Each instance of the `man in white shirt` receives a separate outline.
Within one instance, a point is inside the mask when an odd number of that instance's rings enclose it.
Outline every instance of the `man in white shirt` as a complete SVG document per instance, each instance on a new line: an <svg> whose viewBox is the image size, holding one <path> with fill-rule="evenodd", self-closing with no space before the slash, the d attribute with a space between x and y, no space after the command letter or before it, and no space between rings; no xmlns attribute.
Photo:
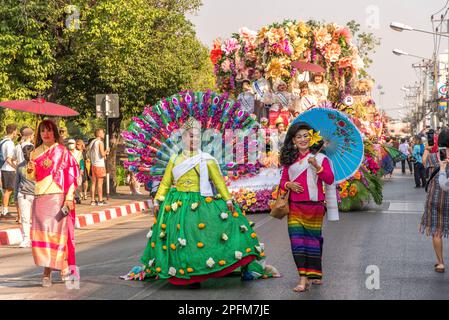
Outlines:
<svg viewBox="0 0 449 320"><path fill-rule="evenodd" d="M399 151L406 155L407 157L407 159L405 160L401 160L402 168L402 174L405 174L406 171L405 166L405 161L407 161L409 167L410 173L411 174L413 174L412 164L410 160L410 147L407 142L406 139L402 138L401 140L401 144L399 146Z"/></svg>
<svg viewBox="0 0 449 320"><path fill-rule="evenodd" d="M14 219L8 210L10 197L14 189L15 184L16 170L17 166L15 160L15 148L13 140L17 137L17 126L14 124L10 124L6 126L6 135L0 142L0 151L2 155L0 158L1 162L1 174L3 193L3 209L1 213L1 217L5 219Z"/></svg>

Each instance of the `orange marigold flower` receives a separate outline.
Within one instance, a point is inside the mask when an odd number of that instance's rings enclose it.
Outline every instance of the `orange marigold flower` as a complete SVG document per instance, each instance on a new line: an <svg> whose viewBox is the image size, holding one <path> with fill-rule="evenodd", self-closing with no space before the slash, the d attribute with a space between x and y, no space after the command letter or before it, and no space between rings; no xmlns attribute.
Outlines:
<svg viewBox="0 0 449 320"><path fill-rule="evenodd" d="M257 234L255 233L251 233L251 238L253 238L253 239L257 237Z"/></svg>
<svg viewBox="0 0 449 320"><path fill-rule="evenodd" d="M161 228L164 229L166 229L166 224L161 224Z"/></svg>
<svg viewBox="0 0 449 320"><path fill-rule="evenodd" d="M234 212L233 215L233 217L237 218L239 216L238 212Z"/></svg>
<svg viewBox="0 0 449 320"><path fill-rule="evenodd" d="M176 250L176 245L175 244L171 244L170 246L172 250Z"/></svg>
<svg viewBox="0 0 449 320"><path fill-rule="evenodd" d="M192 273L194 271L193 268L188 267L187 270L187 272Z"/></svg>
<svg viewBox="0 0 449 320"><path fill-rule="evenodd" d="M184 273L186 272L182 269L179 269L179 273L182 275L186 274Z"/></svg>
<svg viewBox="0 0 449 320"><path fill-rule="evenodd" d="M226 264L226 261L224 260L220 260L219 263L220 266L222 266Z"/></svg>
<svg viewBox="0 0 449 320"><path fill-rule="evenodd" d="M200 229L204 229L205 228L205 224L204 223L200 223L199 225L198 223L198 228Z"/></svg>
<svg viewBox="0 0 449 320"><path fill-rule="evenodd" d="M153 248L155 247L155 243L153 241L151 244L152 249Z"/></svg>
<svg viewBox="0 0 449 320"><path fill-rule="evenodd" d="M198 242L197 245L198 248L203 248L204 246L205 245L201 242Z"/></svg>
<svg viewBox="0 0 449 320"><path fill-rule="evenodd" d="M247 248L246 251L247 253L251 252L251 248Z"/></svg>
<svg viewBox="0 0 449 320"><path fill-rule="evenodd" d="M167 246L165 245L162 246L163 250L167 250Z"/></svg>
<svg viewBox="0 0 449 320"><path fill-rule="evenodd" d="M158 273L161 272L161 268L159 267L157 267L156 269L156 273L157 271Z"/></svg>
<svg viewBox="0 0 449 320"><path fill-rule="evenodd" d="M177 229L180 230L180 224L177 224Z"/></svg>
<svg viewBox="0 0 449 320"><path fill-rule="evenodd" d="M171 207L170 205L166 205L165 207L165 211L168 212L170 211Z"/></svg>
<svg viewBox="0 0 449 320"><path fill-rule="evenodd" d="M211 197L206 197L205 201L208 203L212 202L213 200L213 198Z"/></svg>

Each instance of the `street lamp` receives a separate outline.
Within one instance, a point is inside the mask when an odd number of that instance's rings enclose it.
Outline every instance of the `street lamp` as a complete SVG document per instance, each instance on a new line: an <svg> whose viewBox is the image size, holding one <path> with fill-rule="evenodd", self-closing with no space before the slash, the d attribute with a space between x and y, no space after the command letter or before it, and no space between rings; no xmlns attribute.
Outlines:
<svg viewBox="0 0 449 320"><path fill-rule="evenodd" d="M438 35L446 37L449 37L449 35L445 34L438 33L414 28L412 27L399 22L394 22L390 23L390 28L394 30L399 32L406 31L415 31L430 34L434 35Z"/></svg>
<svg viewBox="0 0 449 320"><path fill-rule="evenodd" d="M399 49L395 49L392 51L394 55L400 56L404 55L405 56L409 56L418 58L423 59L428 61L432 61L433 60L424 57L412 54L409 53Z"/></svg>

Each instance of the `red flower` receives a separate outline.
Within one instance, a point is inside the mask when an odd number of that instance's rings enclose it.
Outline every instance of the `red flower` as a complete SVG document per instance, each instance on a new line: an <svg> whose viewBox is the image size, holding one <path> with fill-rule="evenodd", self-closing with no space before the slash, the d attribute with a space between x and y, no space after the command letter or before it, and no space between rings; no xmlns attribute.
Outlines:
<svg viewBox="0 0 449 320"><path fill-rule="evenodd" d="M221 49L221 44L217 42L213 44L215 45L214 46L210 53L210 58L212 62L214 65L217 64L217 63L221 57L222 57L223 53Z"/></svg>
<svg viewBox="0 0 449 320"><path fill-rule="evenodd" d="M343 121L341 120L336 123L341 127L345 127L346 125L347 124Z"/></svg>

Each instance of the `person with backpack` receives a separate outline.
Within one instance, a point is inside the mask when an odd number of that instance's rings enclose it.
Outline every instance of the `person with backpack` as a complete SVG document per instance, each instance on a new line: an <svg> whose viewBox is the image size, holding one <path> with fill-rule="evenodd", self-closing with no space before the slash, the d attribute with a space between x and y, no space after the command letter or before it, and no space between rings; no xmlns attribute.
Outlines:
<svg viewBox="0 0 449 320"><path fill-rule="evenodd" d="M100 128L95 130L95 139L90 143L88 148L89 152L88 152L91 163L91 178L92 176L91 195L92 197L91 204L93 206L97 205L100 206L108 204L103 200L103 182L106 175L105 159L109 153L109 150L105 150L104 143L105 134L104 130ZM98 201L95 201L95 194L98 189Z"/></svg>
<svg viewBox="0 0 449 320"><path fill-rule="evenodd" d="M415 188L424 188L426 184L425 168L423 164L422 157L424 153L425 149L425 147L421 139L421 137L417 136L415 138L415 146L414 144L412 155L414 159L414 170Z"/></svg>
<svg viewBox="0 0 449 320"><path fill-rule="evenodd" d="M31 144L26 144L22 149L22 154L25 160L18 164L16 175L16 181L14 191L14 199L16 199L21 212L21 216L22 232L23 240L19 246L21 248L27 248L31 247L31 240L30 236L31 224L31 217L32 205L34 200L35 188L35 182L31 180L27 179L27 167L30 160L30 156L35 147Z"/></svg>
<svg viewBox="0 0 449 320"><path fill-rule="evenodd" d="M436 153L430 153L426 161L432 172L426 188L427 193L424 214L422 215L419 232L424 233L428 236L432 236L432 240L437 260L434 266L434 271L440 273L445 272L445 268L443 254L443 246L442 237L449 237L449 179L446 178L449 174L449 167L447 167L447 156L449 148L449 129L443 129L439 136L438 143L440 147L440 152Z"/></svg>
<svg viewBox="0 0 449 320"><path fill-rule="evenodd" d="M1 213L2 218L7 219L15 219L9 212L9 200L12 193L14 189L15 184L16 170L17 166L14 160L15 158L15 146L13 141L17 135L17 126L14 124L8 124L6 127L6 135L0 142L0 159L1 175L3 194L3 209Z"/></svg>

